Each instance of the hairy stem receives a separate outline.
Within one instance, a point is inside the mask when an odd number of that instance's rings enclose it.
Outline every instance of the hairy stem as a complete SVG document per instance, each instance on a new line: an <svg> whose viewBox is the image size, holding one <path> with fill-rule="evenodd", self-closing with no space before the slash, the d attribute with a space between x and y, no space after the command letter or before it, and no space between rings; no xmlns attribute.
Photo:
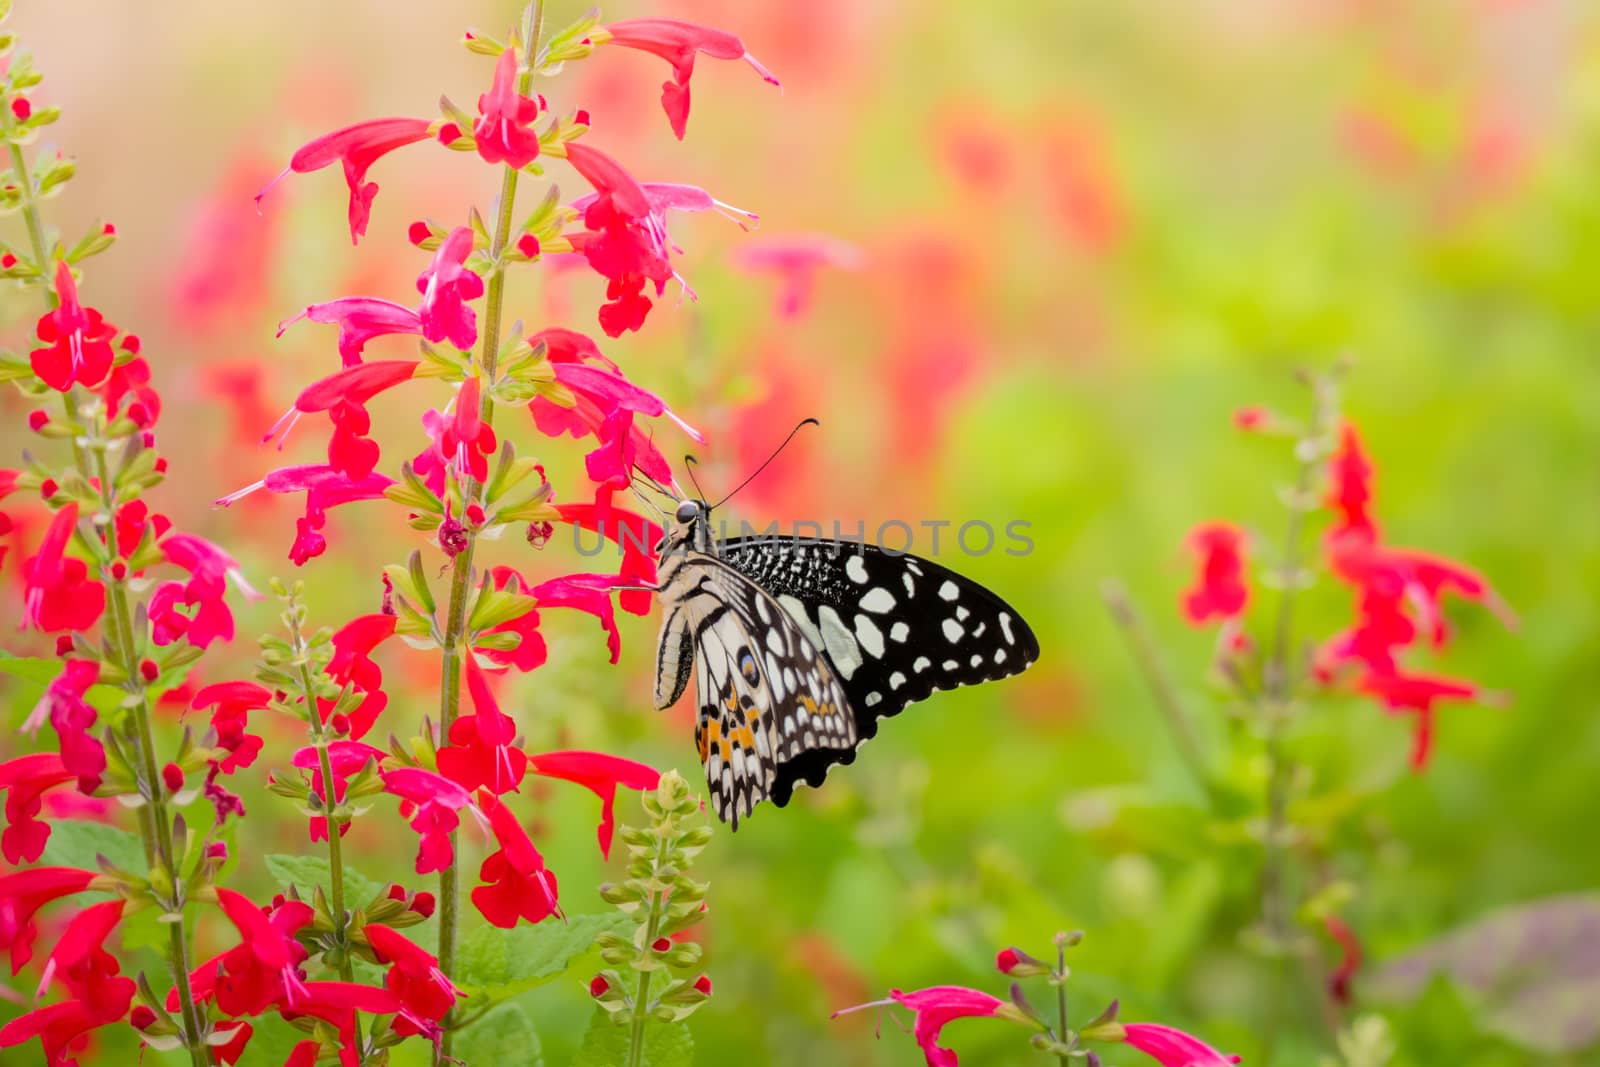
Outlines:
<svg viewBox="0 0 1600 1067"><path fill-rule="evenodd" d="M652 970L640 970L632 1003L632 1023L626 1067L641 1067L644 1061L645 1037ZM652 894L646 920L646 934L642 951L649 953L658 937L664 893L659 885ZM659 878L660 871L665 862L666 838L664 834L658 838L653 877Z"/></svg>
<svg viewBox="0 0 1600 1067"><path fill-rule="evenodd" d="M465 644L466 607L472 591L472 565L476 538L468 531L466 547L453 559L449 601L446 613L440 705L441 743L448 743L449 731L460 711L463 661L470 653ZM487 386L493 383L501 340L506 277L504 264L499 261L510 241L519 171L509 165L504 169L490 254L494 267L488 280L486 306L482 326L479 364ZM459 892L459 851L456 831L450 833L452 860L440 873L438 955L440 971L447 977L453 977L460 909ZM524 22L523 65L518 78L518 93L527 96L532 84L534 59L543 22L543 0L536 0ZM454 1020L447 1020L442 1040L436 1045L434 1064L438 1067L450 1062ZM463 510L480 489L468 475L462 483ZM486 390L482 398L482 422L492 427L493 400Z"/></svg>
<svg viewBox="0 0 1600 1067"><path fill-rule="evenodd" d="M211 1061L208 1047L203 1043L205 1024L191 986L180 857L174 855L172 821L156 759L147 692L140 669L138 646L125 581L111 578L108 567L115 554L114 518L118 501L105 457L106 440L97 433L87 447L77 436L73 441L74 464L86 482L98 478L101 509L107 520L103 577L109 593L105 620L106 640L126 677L125 688L135 699L130 716L130 738L136 750L134 771L138 781L140 834L149 867L164 869L173 884L172 899L161 902L177 920L169 924L168 964L180 1002L184 1041L194 1067L208 1067ZM44 291L49 292L49 251L32 179L21 146L10 144L9 154L23 204L22 212ZM74 423L80 420L78 400L73 392L63 393L63 404Z"/></svg>
<svg viewBox="0 0 1600 1067"><path fill-rule="evenodd" d="M1057 1040L1064 1046L1068 1039L1069 1027L1066 988L1065 939L1058 936L1056 940L1056 946L1058 950L1058 965L1055 973L1058 1015ZM1066 1065L1073 1062L1069 1052L1064 1049L1056 1053L1059 1063Z"/></svg>

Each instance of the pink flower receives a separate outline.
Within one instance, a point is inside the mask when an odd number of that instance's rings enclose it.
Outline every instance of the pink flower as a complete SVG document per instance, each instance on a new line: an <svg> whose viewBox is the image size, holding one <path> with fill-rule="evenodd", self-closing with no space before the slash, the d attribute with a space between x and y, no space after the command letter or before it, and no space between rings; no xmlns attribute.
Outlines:
<svg viewBox="0 0 1600 1067"><path fill-rule="evenodd" d="M389 964L384 986L399 1004L396 1033L402 1036L437 1033L438 1025L454 1005L459 995L457 987L440 971L437 958L389 927L378 924L369 924L363 929L370 944L379 955L380 962Z"/></svg>
<svg viewBox="0 0 1600 1067"><path fill-rule="evenodd" d="M622 552L622 565L616 579L632 584L654 586L656 565L653 549L662 537L662 528L645 516L613 505L614 488L608 485L597 486L594 502L555 505L562 521L599 534L617 544ZM650 613L652 594L646 590L622 590L617 601L624 610L640 616Z"/></svg>
<svg viewBox="0 0 1600 1067"><path fill-rule="evenodd" d="M798 318L809 307L818 272L826 267L859 271L865 257L858 247L827 235L805 234L752 240L736 249L731 258L736 267L751 273L773 273L780 280L775 310L780 319Z"/></svg>
<svg viewBox="0 0 1600 1067"><path fill-rule="evenodd" d="M87 1007L93 1016L108 1022L119 1020L126 1013L134 985L132 980L120 976L117 959L103 947L121 921L125 901L111 900L85 908L75 915L57 941L44 966L36 995L42 997L52 982L58 979L64 984L75 1001Z"/></svg>
<svg viewBox="0 0 1600 1067"><path fill-rule="evenodd" d="M0 790L7 793L5 808L6 827L0 837L0 850L7 862L16 865L38 861L51 832L50 824L38 818L42 807L42 794L49 789L73 780L77 776L67 769L57 753L38 753L20 757L0 764Z"/></svg>
<svg viewBox="0 0 1600 1067"><path fill-rule="evenodd" d="M307 387L296 399L294 406L270 430L266 439L279 438L279 449L301 414L327 411L334 428L328 447L329 467L355 480L368 477L380 457L379 445L366 435L370 429L370 418L365 405L378 394L412 379L419 361L374 361L354 364Z"/></svg>
<svg viewBox="0 0 1600 1067"><path fill-rule="evenodd" d="M342 1067L360 1067L355 1036L357 1012L378 1015L394 1014L402 1010L402 1005L390 991L360 984L335 981L313 981L300 986L295 1001L280 1004L280 1011L287 1018L306 1016L321 1020L336 1030L339 1061ZM320 1043L314 1039L296 1043L284 1067L313 1067L319 1058Z"/></svg>
<svg viewBox="0 0 1600 1067"><path fill-rule="evenodd" d="M160 544L168 561L191 573L188 583L165 582L155 590L149 608L155 645L164 646L183 637L196 648L204 649L217 639L231 641L234 635L233 616L224 599L228 579L232 579L247 597L259 600L259 594L245 582L237 563L216 545L202 538L185 534L172 534Z"/></svg>
<svg viewBox="0 0 1600 1067"><path fill-rule="evenodd" d="M1472 701L1481 697L1478 687L1469 681L1419 674L1397 672L1369 672L1357 682L1358 690L1377 699L1387 710L1397 713L1411 713L1414 717L1411 768L1420 772L1426 768L1432 749L1436 703L1447 700Z"/></svg>
<svg viewBox="0 0 1600 1067"><path fill-rule="evenodd" d="M500 849L487 857L481 866L480 877L484 884L472 889L472 902L492 925L508 929L516 926L520 918L536 924L552 914L559 914L556 877L545 868L543 857L534 846L514 814L491 793L479 792L479 805L488 817Z"/></svg>
<svg viewBox="0 0 1600 1067"><path fill-rule="evenodd" d="M1240 1062L1240 1057L1224 1055L1193 1036L1181 1031L1161 1025L1136 1023L1123 1025L1126 1043L1153 1058L1165 1067L1227 1067Z"/></svg>
<svg viewBox="0 0 1600 1067"><path fill-rule="evenodd" d="M645 18L621 21L592 31L589 39L595 44L612 43L648 52L664 59L673 66L673 78L663 84L661 102L677 139L683 140L690 107L690 82L697 54L703 53L715 59L735 60L744 59L769 85L780 86L778 80L748 52L739 37L726 32L674 19Z"/></svg>
<svg viewBox="0 0 1600 1067"><path fill-rule="evenodd" d="M311 792L323 800L325 806L336 805L345 799L349 779L369 765L381 763L386 754L383 750L359 741L337 740L327 744L330 771L334 779L331 798L321 770L321 759L318 749L310 745L294 752L291 761L293 767L311 772ZM310 839L314 842L327 840L328 833L326 816L309 816ZM350 824L347 820L338 826L341 836L348 831Z"/></svg>
<svg viewBox="0 0 1600 1067"><path fill-rule="evenodd" d="M478 377L470 377L463 382L457 395L453 414L446 416L430 410L424 417L424 426L433 441L433 454L443 467L453 469L459 477L471 477L481 482L488 479L487 456L497 448L497 439L492 427L483 421L481 402L482 383Z"/></svg>
<svg viewBox="0 0 1600 1067"><path fill-rule="evenodd" d="M1233 620L1242 615L1248 603L1249 589L1245 579L1243 546L1245 538L1243 532L1228 524L1216 522L1199 525L1189 535L1185 544L1198 558L1199 567L1194 586L1183 594L1183 613L1193 624L1200 625L1212 619Z"/></svg>
<svg viewBox="0 0 1600 1067"><path fill-rule="evenodd" d="M954 1051L938 1044L942 1028L950 1022L961 1018L1001 1016L1010 1019L1020 1016L1019 1010L988 994L964 987L938 986L906 993L896 990L890 992L891 1000L911 1010L915 1015L913 1035L924 1054L928 1067L957 1067L958 1059ZM891 1003L884 1001L861 1005L835 1012L833 1017L862 1008Z"/></svg>
<svg viewBox="0 0 1600 1067"><path fill-rule="evenodd" d="M328 465L308 465L280 468L268 473L264 479L215 501L215 505L225 507L262 488L275 493L306 492L306 515L297 522L297 536L289 555L298 566L324 553L327 541L319 533L326 523L326 510L353 501L382 498L386 488L394 483L392 479L375 472L356 480Z"/></svg>
<svg viewBox="0 0 1600 1067"><path fill-rule="evenodd" d="M357 740L369 731L389 700L382 688L382 670L370 656L378 645L393 636L398 619L394 615L375 614L356 617L334 634L332 640L335 651L325 672L334 680L365 694L362 702L350 711L350 736Z"/></svg>
<svg viewBox="0 0 1600 1067"><path fill-rule="evenodd" d="M80 305L70 266L63 260L57 264L55 287L58 306L37 321L36 335L46 345L30 352L30 363L35 373L51 388L65 392L75 384L91 387L99 384L110 373L114 357L110 343L117 331L115 327L105 322L99 311Z"/></svg>
<svg viewBox="0 0 1600 1067"><path fill-rule="evenodd" d="M226 774L251 765L262 748L262 738L246 733L249 712L267 708L272 700L271 692L253 682L235 681L206 686L195 693L190 706L199 711L215 706L210 722L218 747L228 752L228 756L217 764L219 773Z"/></svg>
<svg viewBox="0 0 1600 1067"><path fill-rule="evenodd" d="M603 858L608 858L615 828L614 806L618 786L639 790L654 789L659 784L660 772L647 765L605 754L585 751L559 751L528 756L528 767L534 774L566 780L587 788L602 800L602 812L598 832L598 839Z"/></svg>
<svg viewBox="0 0 1600 1067"><path fill-rule="evenodd" d="M33 944L38 932L33 918L40 908L63 897L85 891L96 876L95 872L69 867L36 867L0 875L0 949L9 953L12 974L16 976L32 957Z"/></svg>
<svg viewBox="0 0 1600 1067"><path fill-rule="evenodd" d="M394 302L372 297L344 297L323 303L310 305L302 312L280 323L276 334L280 337L289 326L303 318L314 322L339 325L338 348L345 368L361 363L365 344L376 337L395 335L420 335L424 329L419 313Z"/></svg>
<svg viewBox="0 0 1600 1067"><path fill-rule="evenodd" d="M468 791L444 776L418 768L403 767L379 773L386 791L402 800L401 815L411 819L410 825L421 837L416 863L417 874L424 874L445 869L453 859L453 848L449 836L459 825L459 811L471 803Z"/></svg>
<svg viewBox="0 0 1600 1067"><path fill-rule="evenodd" d="M299 969L308 954L295 935L313 921L315 914L311 905L301 901L284 901L266 913L238 892L217 887L217 902L240 934L240 944L196 968L190 976L192 990L199 1001L215 1000L218 1008L227 1015L258 1015L276 1003L297 1004L306 1000L306 987ZM178 993L174 987L167 995L166 1006L170 1012L179 1009Z"/></svg>
<svg viewBox="0 0 1600 1067"><path fill-rule="evenodd" d="M97 723L97 712L83 699L89 688L98 680L100 667L96 661L68 659L59 675L49 683L37 706L24 724L24 729L36 730L47 716L57 734L61 761L66 770L76 776L79 791L89 796L98 789L107 764L103 746L90 732Z"/></svg>
<svg viewBox="0 0 1600 1067"><path fill-rule="evenodd" d="M484 286L480 276L463 266L473 249L474 236L471 228L463 226L452 230L435 252L428 268L417 279L417 290L424 295L418 310L424 337L431 342L448 341L460 350L470 350L477 340L475 312L464 303L483 296Z"/></svg>
<svg viewBox="0 0 1600 1067"><path fill-rule="evenodd" d="M581 252L594 270L608 279L607 303L600 308L599 320L607 336L616 337L627 331L639 329L652 305L650 299L642 294L647 283L654 285L658 297L673 274L666 247L666 234L653 220L651 202L638 182L611 157L582 143L567 145L567 160L597 191L582 210L587 233L571 235L575 250Z"/></svg>
<svg viewBox="0 0 1600 1067"><path fill-rule="evenodd" d="M518 61L515 47L507 47L497 61L491 91L478 97L479 114L473 125L473 134L480 157L489 164L503 163L517 169L525 167L539 156L540 148L538 133L531 128L541 109L541 101L521 95L518 90Z"/></svg>
<svg viewBox="0 0 1600 1067"><path fill-rule="evenodd" d="M306 144L292 156L289 166L255 197L258 204L270 189L290 173L310 173L337 162L342 164L349 191L348 220L353 244L366 232L373 200L378 190L377 184L365 181L367 171L374 162L391 151L428 138L430 123L424 119L402 118L385 118L363 122L334 131Z"/></svg>
<svg viewBox="0 0 1600 1067"><path fill-rule="evenodd" d="M437 756L439 771L466 790L484 790L496 796L517 790L527 770L527 755L514 744L517 731L515 721L501 711L475 658L468 655L465 666L467 691L474 709L473 714L460 716L451 724L447 746L440 749Z"/></svg>
<svg viewBox="0 0 1600 1067"><path fill-rule="evenodd" d="M77 1055L87 1032L118 1021L126 1014L136 986L131 979L120 978L113 991L96 1006L75 1000L50 1005L19 1016L0 1028L0 1048L12 1047L39 1037L43 1047L45 1067L78 1067ZM118 1006L115 996L126 994Z"/></svg>
<svg viewBox="0 0 1600 1067"><path fill-rule="evenodd" d="M79 509L75 501L57 512L33 556L24 563L24 621L44 632L85 631L92 627L104 611L106 593L101 583L88 577L88 567L82 560L67 557L65 553L77 524Z"/></svg>

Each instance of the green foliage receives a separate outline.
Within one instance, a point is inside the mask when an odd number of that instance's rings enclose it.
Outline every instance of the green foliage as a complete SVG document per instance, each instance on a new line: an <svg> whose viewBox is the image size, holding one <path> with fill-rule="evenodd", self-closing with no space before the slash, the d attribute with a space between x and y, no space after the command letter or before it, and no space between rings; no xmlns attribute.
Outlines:
<svg viewBox="0 0 1600 1067"><path fill-rule="evenodd" d="M52 821L50 836L39 862L43 865L75 867L95 871L99 869L96 857L102 856L118 869L143 875L147 870L142 844L136 835L118 827L98 822L64 819Z"/></svg>
<svg viewBox="0 0 1600 1067"><path fill-rule="evenodd" d="M315 889L320 889L326 897L331 895L331 876L327 857L319 855L300 855L272 854L263 858L266 868L282 889L296 888L304 899L310 900ZM347 862L344 866L343 881L348 907L359 907L365 905L383 892L387 887L364 876Z"/></svg>
<svg viewBox="0 0 1600 1067"><path fill-rule="evenodd" d="M502 1004L476 1021L457 1038L453 1053L465 1067L496 1067L515 1064L519 1067L543 1067L544 1062L538 1035L526 1012L516 1004Z"/></svg>
<svg viewBox="0 0 1600 1067"><path fill-rule="evenodd" d="M628 1028L618 1026L605 1010L595 1010L582 1043L571 1067L616 1067L627 1062L630 1034ZM643 1059L640 1067L690 1067L694 1062L694 1040L687 1023L651 1021L645 1026Z"/></svg>
<svg viewBox="0 0 1600 1067"><path fill-rule="evenodd" d="M458 948L458 984L471 996L497 1000L510 998L562 975L574 960L588 952L599 934L626 928L629 924L626 918L613 912L570 916L564 921L553 916L535 926L519 926L508 930L490 926L480 926L463 939Z"/></svg>

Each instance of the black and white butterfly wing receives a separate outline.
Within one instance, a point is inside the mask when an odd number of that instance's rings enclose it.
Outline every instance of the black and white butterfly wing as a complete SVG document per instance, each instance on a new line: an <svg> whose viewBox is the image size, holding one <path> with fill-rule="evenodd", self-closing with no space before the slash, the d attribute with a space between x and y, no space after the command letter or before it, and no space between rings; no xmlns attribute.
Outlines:
<svg viewBox="0 0 1600 1067"><path fill-rule="evenodd" d="M765 591L793 618L804 635L821 647L846 691L855 718L854 745L810 750L780 765L769 792L775 805L784 806L799 781L818 787L833 764L854 762L855 745L876 735L878 721L937 691L1017 675L1038 659L1039 647L1033 632L1009 604L981 585L931 561L906 554L894 555L874 546L779 537L729 538L718 545L722 560Z"/></svg>
<svg viewBox="0 0 1600 1067"><path fill-rule="evenodd" d="M851 752L856 742L856 723L845 688L819 646L777 602L752 581L714 557L692 552L681 555L662 572L663 625L658 650L656 701L659 708L672 704L686 687L692 658L699 711L695 736L716 815L734 826L787 779L786 764L814 752Z"/></svg>

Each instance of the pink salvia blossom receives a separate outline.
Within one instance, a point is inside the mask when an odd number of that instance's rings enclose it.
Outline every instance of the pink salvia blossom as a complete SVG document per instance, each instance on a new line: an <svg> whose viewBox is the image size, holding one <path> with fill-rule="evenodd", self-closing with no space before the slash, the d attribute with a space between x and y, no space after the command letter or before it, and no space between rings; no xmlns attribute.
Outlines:
<svg viewBox="0 0 1600 1067"><path fill-rule="evenodd" d="M673 66L673 78L663 84L661 102L675 136L681 141L685 135L690 105L690 82L698 53L725 60L745 60L767 84L781 87L777 78L748 52L740 38L727 32L679 20L660 18L642 18L621 21L593 31L590 38L595 44L611 43L648 52L664 59Z"/></svg>

